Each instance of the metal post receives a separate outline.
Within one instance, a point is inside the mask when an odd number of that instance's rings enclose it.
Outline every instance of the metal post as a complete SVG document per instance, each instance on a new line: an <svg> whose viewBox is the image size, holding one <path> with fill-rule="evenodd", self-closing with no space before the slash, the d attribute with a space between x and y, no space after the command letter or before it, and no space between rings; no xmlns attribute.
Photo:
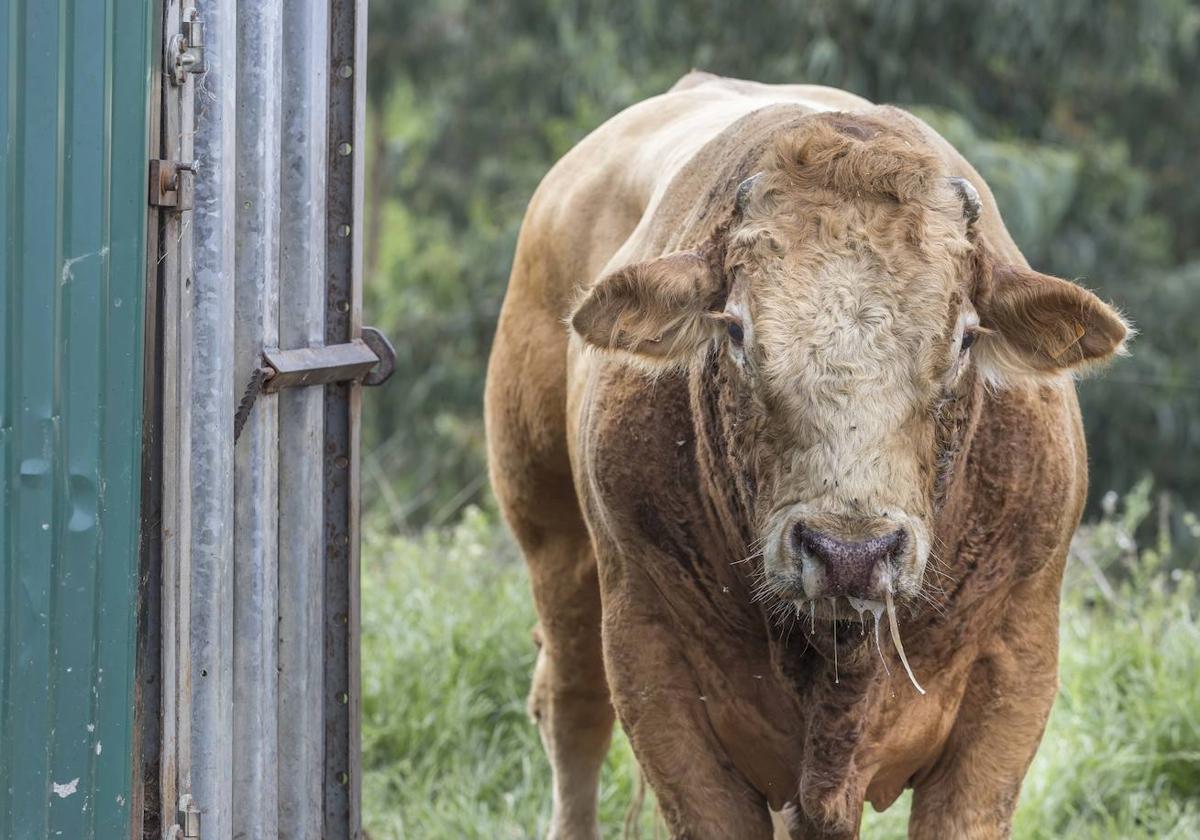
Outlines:
<svg viewBox="0 0 1200 840"><path fill-rule="evenodd" d="M237 109L237 0L196 0L205 26L207 72L197 81L195 147L197 164L193 218L194 270L191 411L191 647L192 671L191 794L201 807L206 837L225 838L232 836L233 652L233 487L234 333L235 232L237 216L234 176ZM173 810L176 802L170 801L162 805Z"/></svg>
<svg viewBox="0 0 1200 840"><path fill-rule="evenodd" d="M161 693L161 762L159 768L159 795L162 801L171 804L190 783L191 715L190 609L191 605L191 500L192 476L191 436L193 317L192 237L184 235L193 221L193 211L163 213L161 225L162 252L156 264L162 279L162 396L164 405L162 447L163 474L169 478L162 487L161 642L160 672L165 685ZM181 84L174 82L160 63L158 76L164 93L162 152L165 160L189 161L193 160L195 79L187 79ZM189 0L171 0L166 4L163 32L179 33L182 18L195 4Z"/></svg>
<svg viewBox="0 0 1200 840"><path fill-rule="evenodd" d="M278 838L277 729L278 503L278 396L261 395L235 448L234 631L233 821L238 836L263 840ZM262 0L238 4L236 200L235 381L244 383L259 365L263 348L277 345L279 318L280 137L282 12L281 0Z"/></svg>
<svg viewBox="0 0 1200 840"><path fill-rule="evenodd" d="M321 784L323 753L322 701L324 693L322 622L324 548L322 451L324 427L324 386L285 389L279 396L279 681L278 689L279 783L279 834L295 840L319 840L323 835ZM279 342L282 349L321 347L325 338L325 230L327 67L329 0L293 0L283 23L283 102L281 146L280 275Z"/></svg>
<svg viewBox="0 0 1200 840"><path fill-rule="evenodd" d="M345 383L326 386L324 455L326 560L325 565L325 765L324 782L325 836L332 839L360 837L361 774L359 656L359 523L358 426L361 392L359 385ZM330 15L330 63L328 145L336 151L348 145L348 154L329 155L327 250L326 344L348 342L361 332L361 254L366 37L365 1L361 0L332 0Z"/></svg>

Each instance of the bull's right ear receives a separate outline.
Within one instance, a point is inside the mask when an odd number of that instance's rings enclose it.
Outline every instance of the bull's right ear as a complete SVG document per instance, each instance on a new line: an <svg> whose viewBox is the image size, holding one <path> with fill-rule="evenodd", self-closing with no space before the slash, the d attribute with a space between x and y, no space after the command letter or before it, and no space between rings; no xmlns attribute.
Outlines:
<svg viewBox="0 0 1200 840"><path fill-rule="evenodd" d="M727 294L723 278L706 257L697 251L683 251L620 269L596 282L570 318L572 327L588 345L601 349L627 352L653 363L667 365L683 361L726 327L722 312Z"/></svg>

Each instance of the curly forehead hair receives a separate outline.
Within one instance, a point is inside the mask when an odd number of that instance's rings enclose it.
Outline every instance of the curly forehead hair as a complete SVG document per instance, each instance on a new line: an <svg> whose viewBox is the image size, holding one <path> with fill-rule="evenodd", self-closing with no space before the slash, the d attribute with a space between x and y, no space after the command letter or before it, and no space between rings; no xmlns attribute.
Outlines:
<svg viewBox="0 0 1200 840"><path fill-rule="evenodd" d="M903 259L905 250L949 271L946 261L968 257L976 234L965 226L961 198L948 181L946 166L916 123L896 108L878 106L856 113L834 112L813 114L777 133L763 155L760 183L748 194L728 251L731 264L748 263L780 251L782 238L822 245L828 252L852 229L865 238L884 261Z"/></svg>
<svg viewBox="0 0 1200 840"><path fill-rule="evenodd" d="M882 106L858 113L833 112L813 115L801 131L786 132L777 138L768 165L789 186L806 190L824 190L843 196L889 198L903 204L922 201L944 173L942 163L906 115L894 108Z"/></svg>

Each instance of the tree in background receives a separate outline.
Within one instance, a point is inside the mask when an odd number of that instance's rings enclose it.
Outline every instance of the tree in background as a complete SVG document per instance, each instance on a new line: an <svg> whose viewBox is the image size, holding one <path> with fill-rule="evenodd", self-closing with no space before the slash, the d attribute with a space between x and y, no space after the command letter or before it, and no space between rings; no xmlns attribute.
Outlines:
<svg viewBox="0 0 1200 840"><path fill-rule="evenodd" d="M570 0L372 0L370 26L367 308L396 343L399 364L391 386L373 397L367 418L367 497L405 528L444 523L486 493L480 399L487 354L524 206L546 169L582 136L624 106L664 90L692 67L763 81L825 83L916 110L955 143L989 181L1016 240L1037 268L1078 279L1125 310L1141 330L1132 359L1122 360L1103 378L1080 385L1092 456L1093 495L1130 486L1145 471L1194 507L1200 490L1200 189L1200 156L1194 151L1200 131L1200 4L1183 0L969 2L965 0L819 0L746 4L648 0L626 4Z"/></svg>

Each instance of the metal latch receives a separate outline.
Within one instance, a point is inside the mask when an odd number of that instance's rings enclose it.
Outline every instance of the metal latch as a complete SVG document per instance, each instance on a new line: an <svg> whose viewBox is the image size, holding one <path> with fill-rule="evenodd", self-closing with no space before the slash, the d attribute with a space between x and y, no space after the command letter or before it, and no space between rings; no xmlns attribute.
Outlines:
<svg viewBox="0 0 1200 840"><path fill-rule="evenodd" d="M196 169L195 162L185 163L169 160L151 159L149 169L149 204L152 206L173 208L178 211L190 210L193 206L193 179Z"/></svg>
<svg viewBox="0 0 1200 840"><path fill-rule="evenodd" d="M197 10L192 8L181 23L181 32L172 35L167 44L166 59L166 71L175 85L183 85L188 74L201 74L206 72L204 45L204 26Z"/></svg>
<svg viewBox="0 0 1200 840"><path fill-rule="evenodd" d="M361 337L342 344L287 350L268 348L262 353L265 364L270 369L263 385L264 393L273 393L288 387L299 387L349 381L356 381L368 386L381 385L394 371L395 353L390 343L379 331L371 327L363 327Z"/></svg>
<svg viewBox="0 0 1200 840"><path fill-rule="evenodd" d="M268 348L263 351L262 365L255 368L234 413L234 443L238 440L260 393L274 393L288 387L300 387L350 381L369 386L381 385L392 375L395 365L395 352L389 341L375 328L362 326L361 337L342 344L287 350Z"/></svg>

